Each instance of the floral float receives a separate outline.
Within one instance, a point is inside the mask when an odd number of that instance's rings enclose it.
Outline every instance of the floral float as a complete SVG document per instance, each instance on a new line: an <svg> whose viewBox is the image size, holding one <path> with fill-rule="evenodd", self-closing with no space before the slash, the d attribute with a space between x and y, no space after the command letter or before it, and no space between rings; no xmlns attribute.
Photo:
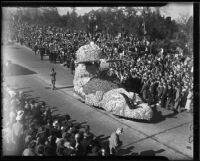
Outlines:
<svg viewBox="0 0 200 161"><path fill-rule="evenodd" d="M103 74L103 78L101 75L102 71L101 69L109 69L109 64L107 60L101 58L101 51L99 47L92 42L90 44L80 47L76 53L76 58L77 58L74 78L73 82L74 86L74 96L78 99L87 104L91 106L100 107L113 114L124 117L129 118L141 120L151 120L153 116L153 111L148 105L148 104L143 102L137 93L128 92L117 83L109 79L109 75Z"/></svg>

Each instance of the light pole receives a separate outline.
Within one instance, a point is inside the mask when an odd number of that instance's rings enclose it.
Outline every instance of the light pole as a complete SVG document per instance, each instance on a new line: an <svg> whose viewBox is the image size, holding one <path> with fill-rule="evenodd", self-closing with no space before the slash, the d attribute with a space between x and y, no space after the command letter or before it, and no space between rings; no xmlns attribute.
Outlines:
<svg viewBox="0 0 200 161"><path fill-rule="evenodd" d="M91 32L92 38L93 41L94 33L94 29L96 21L96 16L93 14L89 16L89 27Z"/></svg>

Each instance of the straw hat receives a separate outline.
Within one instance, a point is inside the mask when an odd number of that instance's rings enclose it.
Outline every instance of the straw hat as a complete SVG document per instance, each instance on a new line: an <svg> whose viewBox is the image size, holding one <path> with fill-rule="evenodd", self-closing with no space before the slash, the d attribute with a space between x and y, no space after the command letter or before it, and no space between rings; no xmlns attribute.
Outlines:
<svg viewBox="0 0 200 161"><path fill-rule="evenodd" d="M19 95L23 95L25 93L23 91L19 91Z"/></svg>
<svg viewBox="0 0 200 161"><path fill-rule="evenodd" d="M17 112L17 116L16 119L17 121L22 120L23 114L24 116L24 111L21 110Z"/></svg>
<svg viewBox="0 0 200 161"><path fill-rule="evenodd" d="M64 143L64 147L69 147L70 146L70 142L69 141L65 141Z"/></svg>
<svg viewBox="0 0 200 161"><path fill-rule="evenodd" d="M58 120L55 120L53 123L53 125L54 127L58 125Z"/></svg>
<svg viewBox="0 0 200 161"><path fill-rule="evenodd" d="M15 91L11 90L8 91L8 92L11 98L15 97L17 94Z"/></svg>
<svg viewBox="0 0 200 161"><path fill-rule="evenodd" d="M123 128L117 128L116 132L117 131L122 133L123 132Z"/></svg>

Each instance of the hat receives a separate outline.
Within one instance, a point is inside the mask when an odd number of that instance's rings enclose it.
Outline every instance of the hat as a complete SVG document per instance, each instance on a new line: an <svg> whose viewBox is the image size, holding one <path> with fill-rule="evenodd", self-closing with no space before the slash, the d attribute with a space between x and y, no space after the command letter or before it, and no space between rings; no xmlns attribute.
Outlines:
<svg viewBox="0 0 200 161"><path fill-rule="evenodd" d="M54 142L58 143L60 140L61 139L63 138L56 138L56 141Z"/></svg>
<svg viewBox="0 0 200 161"><path fill-rule="evenodd" d="M22 120L22 118L24 113L25 112L21 110L17 112L17 116L16 119L17 121Z"/></svg>
<svg viewBox="0 0 200 161"><path fill-rule="evenodd" d="M22 155L25 156L35 156L34 152L29 149L25 149Z"/></svg>
<svg viewBox="0 0 200 161"><path fill-rule="evenodd" d="M35 100L31 100L30 103L33 104L35 103Z"/></svg>
<svg viewBox="0 0 200 161"><path fill-rule="evenodd" d="M68 114L66 114L65 117L66 120L70 120L70 115Z"/></svg>
<svg viewBox="0 0 200 161"><path fill-rule="evenodd" d="M119 131L123 132L123 128L117 128L117 131Z"/></svg>
<svg viewBox="0 0 200 161"><path fill-rule="evenodd" d="M79 139L80 138L80 134L78 133L75 134L75 139Z"/></svg>
<svg viewBox="0 0 200 161"><path fill-rule="evenodd" d="M40 104L43 106L47 105L46 104L44 101Z"/></svg>
<svg viewBox="0 0 200 161"><path fill-rule="evenodd" d="M16 92L11 90L8 91L8 92L11 98L15 97L16 96Z"/></svg>
<svg viewBox="0 0 200 161"><path fill-rule="evenodd" d="M69 141L65 141L64 143L64 147L69 147L70 146L70 142Z"/></svg>
<svg viewBox="0 0 200 161"><path fill-rule="evenodd" d="M19 91L19 93L21 96L24 92L23 91Z"/></svg>
<svg viewBox="0 0 200 161"><path fill-rule="evenodd" d="M32 137L31 135L27 135L25 138L25 143L27 143L31 141Z"/></svg>
<svg viewBox="0 0 200 161"><path fill-rule="evenodd" d="M53 122L53 126L59 125L58 124L58 120L56 120Z"/></svg>
<svg viewBox="0 0 200 161"><path fill-rule="evenodd" d="M57 138L56 144L57 142L57 147L61 147L65 145L64 144L65 140L62 138Z"/></svg>
<svg viewBox="0 0 200 161"><path fill-rule="evenodd" d="M83 135L84 137L88 137L90 135L86 132L84 132Z"/></svg>

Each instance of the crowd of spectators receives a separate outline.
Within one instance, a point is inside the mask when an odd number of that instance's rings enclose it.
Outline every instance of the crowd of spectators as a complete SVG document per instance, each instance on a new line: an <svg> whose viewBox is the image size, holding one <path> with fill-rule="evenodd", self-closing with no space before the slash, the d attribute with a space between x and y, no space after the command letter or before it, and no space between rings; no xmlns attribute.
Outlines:
<svg viewBox="0 0 200 161"><path fill-rule="evenodd" d="M114 37L107 34L97 33L92 39L90 34L81 31L75 32L71 32L64 28L48 26L28 24L27 23L23 24L16 23L13 28L17 39L22 45L24 43L35 51L35 53L40 53L42 60L44 54L49 55L50 62L56 63L57 59L63 65L71 68L72 74L75 67L75 62L76 60L75 53L80 46L86 44L90 41L94 41L102 49L102 58L105 58L109 60L115 60L110 65L110 70L112 74L116 76L119 81L124 85L127 90L139 93L145 102L146 102L151 106L158 105L169 110L173 110L177 112L181 112L181 109L187 109L188 113L192 110L193 84L193 57L184 54L182 50L178 46L176 50L159 48L161 49L158 50L154 47L155 43L148 41L147 38L139 39L133 35L129 35Z"/></svg>
<svg viewBox="0 0 200 161"><path fill-rule="evenodd" d="M29 97L23 92L14 90L7 86L5 87L3 92L4 96L3 103L4 104L3 113L4 118L3 121L3 155L26 156L91 156L102 156L109 155L109 153L105 147L102 144L101 140L92 133L90 131L90 127L87 125L82 125L75 122L69 117L71 116L67 114L63 117L56 118L53 114L51 108L47 106L46 102L39 102Z"/></svg>

